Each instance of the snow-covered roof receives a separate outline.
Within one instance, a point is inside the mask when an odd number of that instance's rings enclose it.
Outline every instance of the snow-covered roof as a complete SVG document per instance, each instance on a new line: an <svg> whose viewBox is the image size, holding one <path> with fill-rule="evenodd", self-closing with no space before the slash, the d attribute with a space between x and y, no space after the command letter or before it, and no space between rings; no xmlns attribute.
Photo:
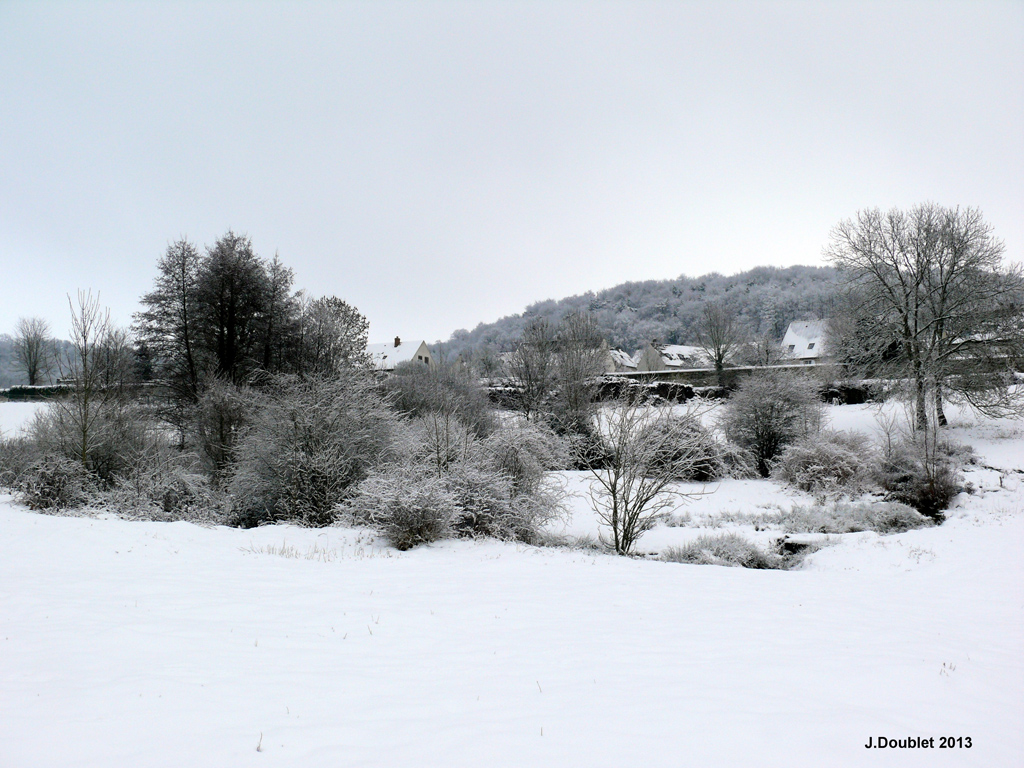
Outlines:
<svg viewBox="0 0 1024 768"><path fill-rule="evenodd" d="M414 361L421 347L426 344L424 340L410 340L401 342L397 346L393 343L376 343L367 345L367 352L371 358L372 366L379 370L393 370L397 364Z"/></svg>
<svg viewBox="0 0 1024 768"><path fill-rule="evenodd" d="M702 365L709 363L708 357L703 348L697 346L683 345L657 345L658 349L666 366L680 368L690 367L695 364Z"/></svg>
<svg viewBox="0 0 1024 768"><path fill-rule="evenodd" d="M790 324L782 343L783 351L790 356L800 359L815 359L823 356L823 343L827 327L827 320L817 320L813 321L795 321Z"/></svg>
<svg viewBox="0 0 1024 768"><path fill-rule="evenodd" d="M609 353L615 366L634 369L637 367L637 362L633 357L623 350L619 349L610 349Z"/></svg>

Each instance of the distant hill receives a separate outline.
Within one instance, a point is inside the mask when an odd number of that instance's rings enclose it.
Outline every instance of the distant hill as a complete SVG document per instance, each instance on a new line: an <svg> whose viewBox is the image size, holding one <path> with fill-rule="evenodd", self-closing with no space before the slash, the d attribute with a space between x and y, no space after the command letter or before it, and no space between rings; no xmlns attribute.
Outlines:
<svg viewBox="0 0 1024 768"><path fill-rule="evenodd" d="M651 339L670 344L692 344L696 342L695 330L704 302L719 301L734 311L751 332L781 339L790 321L820 319L830 315L836 292L835 271L829 267L794 266L789 268L761 267L728 277L715 273L693 278L682 276L673 280L629 282L596 293L591 292L558 300L548 300L529 305L523 313L502 318L493 323L481 324L471 331L458 329L441 347L440 353L449 359L468 351L488 351L496 354L510 350L531 318L544 317L554 321L575 310L586 310L592 314L611 346L632 352Z"/></svg>

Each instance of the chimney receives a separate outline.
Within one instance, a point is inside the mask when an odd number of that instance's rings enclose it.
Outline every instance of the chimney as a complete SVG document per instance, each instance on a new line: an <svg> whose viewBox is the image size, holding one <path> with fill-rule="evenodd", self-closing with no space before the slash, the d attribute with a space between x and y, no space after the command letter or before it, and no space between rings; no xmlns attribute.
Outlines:
<svg viewBox="0 0 1024 768"><path fill-rule="evenodd" d="M400 346L401 342L400 337L396 336L394 340L394 347L397 348Z"/></svg>

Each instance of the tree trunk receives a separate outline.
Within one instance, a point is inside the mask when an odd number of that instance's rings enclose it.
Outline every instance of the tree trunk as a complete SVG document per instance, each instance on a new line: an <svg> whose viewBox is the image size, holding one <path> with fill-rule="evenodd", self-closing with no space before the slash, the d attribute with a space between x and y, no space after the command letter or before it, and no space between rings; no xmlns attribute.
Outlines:
<svg viewBox="0 0 1024 768"><path fill-rule="evenodd" d="M941 386L936 385L934 395L934 401L937 425L944 428L948 424L947 419L944 413Z"/></svg>
<svg viewBox="0 0 1024 768"><path fill-rule="evenodd" d="M917 376L915 382L915 429L923 431L927 429L928 423L926 395L926 384L923 377Z"/></svg>

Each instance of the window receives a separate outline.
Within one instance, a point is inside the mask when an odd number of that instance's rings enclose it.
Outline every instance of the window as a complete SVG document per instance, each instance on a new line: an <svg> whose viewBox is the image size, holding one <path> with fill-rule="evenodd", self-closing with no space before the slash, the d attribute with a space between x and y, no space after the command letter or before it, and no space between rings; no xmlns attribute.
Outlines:
<svg viewBox="0 0 1024 768"><path fill-rule="evenodd" d="M814 349L816 343L812 342L810 344L809 342L807 349L810 350Z"/></svg>
<svg viewBox="0 0 1024 768"><path fill-rule="evenodd" d="M417 358L419 361L423 361L423 357L422 355L418 355Z"/></svg>
<svg viewBox="0 0 1024 768"><path fill-rule="evenodd" d="M789 345L788 347L788 351L792 353L795 349L795 345Z"/></svg>

